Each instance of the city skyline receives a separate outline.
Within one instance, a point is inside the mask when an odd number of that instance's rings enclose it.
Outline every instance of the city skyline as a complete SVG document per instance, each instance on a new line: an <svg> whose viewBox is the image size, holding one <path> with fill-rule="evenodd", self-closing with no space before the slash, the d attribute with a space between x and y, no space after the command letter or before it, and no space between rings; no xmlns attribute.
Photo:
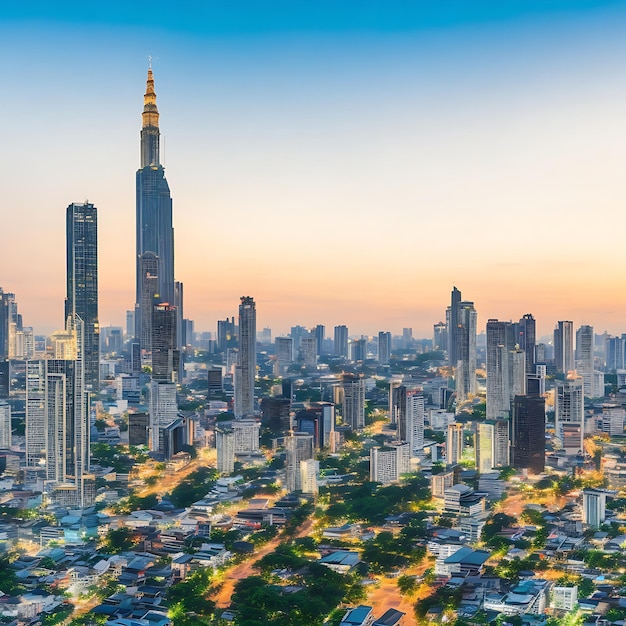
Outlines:
<svg viewBox="0 0 626 626"><path fill-rule="evenodd" d="M85 197L99 207L100 323L124 326L124 311L133 307L133 185L147 55L154 54L168 180L174 185L177 277L186 283L185 317L196 320L196 329L215 331L216 320L234 314L240 294L251 293L258 306L258 326L285 333L293 323L347 325L352 335L413 327L415 336L431 336L433 324L443 319L451 286L456 284L475 304L480 330L489 318L516 319L531 311L537 320L538 336L548 335L560 319L620 334L626 295L613 288L626 278L626 267L620 259L619 229L610 227L624 199L620 181L626 133L621 104L626 96L620 52L625 46L614 23L626 13L624 3L548 2L545 11L532 1L525 10L465 14L457 6L443 22L435 11L409 19L405 28L381 18L380 28L368 30L367 15L350 24L333 15L334 30L320 21L269 24L252 33L235 24L191 32L189 23L134 25L131 21L84 14L29 17L15 9L0 22L0 53L14 61L0 70L8 94L0 106L10 123L0 161L7 180L5 219L11 236L3 257L2 288L16 294L25 323L44 333L65 326L59 313L64 294L63 209ZM58 35L73 33L79 25L91 37L92 49L80 58ZM25 244L30 255L46 257L46 264L25 263ZM96 130L96 149L85 141L85 133ZM33 153L47 167L32 169ZM36 135L29 130L35 113L39 120ZM601 254L583 253L599 244ZM530 225L530 234L511 225Z"/></svg>

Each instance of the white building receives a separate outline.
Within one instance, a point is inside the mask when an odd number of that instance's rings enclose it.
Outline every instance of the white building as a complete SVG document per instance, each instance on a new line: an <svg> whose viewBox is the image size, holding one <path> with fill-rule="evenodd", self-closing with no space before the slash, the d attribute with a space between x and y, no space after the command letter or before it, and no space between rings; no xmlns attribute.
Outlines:
<svg viewBox="0 0 626 626"><path fill-rule="evenodd" d="M252 419L244 419L240 420L235 420L230 423L234 433L234 448L235 454L244 454L258 452L260 445L260 422Z"/></svg>
<svg viewBox="0 0 626 626"><path fill-rule="evenodd" d="M551 602L550 604L551 608L568 612L572 611L578 602L578 585L571 586L573 587L553 586L551 593Z"/></svg>
<svg viewBox="0 0 626 626"><path fill-rule="evenodd" d="M409 472L410 468L410 450L408 442L398 442L382 447L373 447L370 451L370 480L373 482L378 482L384 485L393 483L399 481L401 476Z"/></svg>
<svg viewBox="0 0 626 626"><path fill-rule="evenodd" d="M555 395L555 434L567 454L575 454L583 449L584 423L583 378L573 376L565 381L557 384Z"/></svg>
<svg viewBox="0 0 626 626"><path fill-rule="evenodd" d="M0 400L0 449L7 450L11 448L11 408L8 402Z"/></svg>
<svg viewBox="0 0 626 626"><path fill-rule="evenodd" d="M150 386L149 411L150 417L150 449L157 452L161 446L161 441L162 429L172 423L177 417L178 411L176 395L176 383L158 381L151 381Z"/></svg>
<svg viewBox="0 0 626 626"><path fill-rule="evenodd" d="M301 489L304 494L318 494L319 461L312 459L300 461L300 473Z"/></svg>
<svg viewBox="0 0 626 626"><path fill-rule="evenodd" d="M599 528L606 519L606 504L607 492L601 490L591 489L585 489L583 492L583 523L595 528Z"/></svg>
<svg viewBox="0 0 626 626"><path fill-rule="evenodd" d="M234 471L235 449L235 435L230 422L216 425L215 436L217 455L217 472L229 474Z"/></svg>
<svg viewBox="0 0 626 626"><path fill-rule="evenodd" d="M447 431L446 454L446 458L447 464L456 464L460 462L462 457L464 446L464 428L462 423L454 423L449 425Z"/></svg>
<svg viewBox="0 0 626 626"><path fill-rule="evenodd" d="M313 435L307 433L295 432L285 438L286 456L286 490L291 491L302 490L302 480L301 465L302 461L307 461L314 458L314 439Z"/></svg>

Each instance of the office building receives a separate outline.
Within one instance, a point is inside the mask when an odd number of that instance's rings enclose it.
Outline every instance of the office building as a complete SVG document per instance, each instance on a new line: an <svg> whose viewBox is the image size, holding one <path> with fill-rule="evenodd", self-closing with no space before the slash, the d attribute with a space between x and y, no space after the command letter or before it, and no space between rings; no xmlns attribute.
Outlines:
<svg viewBox="0 0 626 626"><path fill-rule="evenodd" d="M463 454L464 446L464 429L463 424L459 423L448 424L447 432L446 451L446 461L448 465L454 465L460 462Z"/></svg>
<svg viewBox="0 0 626 626"><path fill-rule="evenodd" d="M6 292L0 287L0 360L15 358L13 354L15 342L14 336L16 332L22 330L22 317L18 313L18 306L15 298L15 294Z"/></svg>
<svg viewBox="0 0 626 626"><path fill-rule="evenodd" d="M139 261L139 293L140 299L136 308L134 317L136 326L135 329L135 337L139 342L140 349L146 360L152 352L152 317L154 305L160 303L159 286L159 259L156 254L149 252L145 252Z"/></svg>
<svg viewBox="0 0 626 626"><path fill-rule="evenodd" d="M308 459L300 461L300 482L302 493L316 495L318 490L319 461L312 459Z"/></svg>
<svg viewBox="0 0 626 626"><path fill-rule="evenodd" d="M475 461L477 470L481 473L489 473L495 468L509 466L510 460L509 419L498 419L496 420L487 420L483 422L477 422L475 426L474 440L475 446Z"/></svg>
<svg viewBox="0 0 626 626"><path fill-rule="evenodd" d="M342 374L341 379L341 384L343 399L342 413L343 423L353 430L359 430L363 428L365 424L365 383L363 375L351 374Z"/></svg>
<svg viewBox="0 0 626 626"><path fill-rule="evenodd" d="M216 468L219 473L230 474L234 471L235 453L235 437L231 422L217 424L215 430L215 436L217 455L217 459Z"/></svg>
<svg viewBox="0 0 626 626"><path fill-rule="evenodd" d="M151 321L152 325L151 334L152 354L151 359L153 380L174 383L180 382L181 376L180 352L177 347L177 320L178 312L175 306L165 303L153 305Z"/></svg>
<svg viewBox="0 0 626 626"><path fill-rule="evenodd" d="M557 382L555 394L555 436L560 442L567 454L579 454L583 449L584 423L583 383L582 378L573 376L565 381Z"/></svg>
<svg viewBox="0 0 626 626"><path fill-rule="evenodd" d="M12 439L11 408L8 402L4 400L0 400L0 450L7 450L11 449Z"/></svg>
<svg viewBox="0 0 626 626"><path fill-rule="evenodd" d="M300 347L300 360L306 370L315 370L317 366L317 340L315 336L309 336L307 337L302 337Z"/></svg>
<svg viewBox="0 0 626 626"><path fill-rule="evenodd" d="M433 326L433 350L438 351L447 351L448 347L448 335L447 326L445 322L439 322Z"/></svg>
<svg viewBox="0 0 626 626"><path fill-rule="evenodd" d="M620 405L612 404L604 404L602 408L601 424L602 432L606 433L610 436L623 436L624 432L625 409Z"/></svg>
<svg viewBox="0 0 626 626"><path fill-rule="evenodd" d="M260 447L260 421L253 419L241 419L239 420L234 420L231 424L234 434L234 444L235 454L249 454L258 452Z"/></svg>
<svg viewBox="0 0 626 626"><path fill-rule="evenodd" d="M451 295L451 304L446 311L446 321L448 346L447 350L448 354L448 365L453 368L457 367L458 356L457 349L457 337L458 317L459 305L462 299L461 292L454 286Z"/></svg>
<svg viewBox="0 0 626 626"><path fill-rule="evenodd" d="M517 342L519 348L525 352L526 370L528 374L535 374L535 366L537 362L536 357L536 321L532 314L526 314L519 320L519 332Z"/></svg>
<svg viewBox="0 0 626 626"><path fill-rule="evenodd" d="M592 326L586 325L582 325L576 332L576 370L583 380L583 392L585 397L595 397L594 390L594 330Z"/></svg>
<svg viewBox="0 0 626 626"><path fill-rule="evenodd" d="M10 394L10 363L8 360L4 360L0 359L0 399L8 399Z"/></svg>
<svg viewBox="0 0 626 626"><path fill-rule="evenodd" d="M141 412L129 413L129 445L138 446L150 446L150 417L149 413Z"/></svg>
<svg viewBox="0 0 626 626"><path fill-rule="evenodd" d="M583 489L583 524L586 524L595 529L599 529L606 519L606 503L607 495L615 495L613 493L597 489Z"/></svg>
<svg viewBox="0 0 626 626"><path fill-rule="evenodd" d="M486 323L486 414L488 421L507 416L510 410L509 369L509 356L512 349L511 323L490 319Z"/></svg>
<svg viewBox="0 0 626 626"><path fill-rule="evenodd" d="M223 320L218 320L217 325L217 346L220 351L225 351L229 348L234 348L237 344L237 330L234 317Z"/></svg>
<svg viewBox="0 0 626 626"><path fill-rule="evenodd" d="M528 470L536 474L542 473L545 468L545 399L538 395L516 395L513 402L512 427L512 465L517 469Z"/></svg>
<svg viewBox="0 0 626 626"><path fill-rule="evenodd" d="M223 372L222 367L208 367L207 370L208 387L208 391L209 395L218 395L223 393Z"/></svg>
<svg viewBox="0 0 626 626"><path fill-rule="evenodd" d="M335 431L335 404L328 402L314 402L307 405L305 409L296 413L294 427L300 432L313 435L315 449L330 448L332 444Z"/></svg>
<svg viewBox="0 0 626 626"><path fill-rule="evenodd" d="M235 371L235 395L240 400L235 410L235 417L239 419L245 416L250 416L254 414L255 405L254 400L254 391L256 371L256 306L252 297L246 296L241 298L241 303L239 307L239 342L238 365Z"/></svg>
<svg viewBox="0 0 626 626"><path fill-rule="evenodd" d="M391 353L391 332L381 331L378 334L378 362L381 364L389 364Z"/></svg>
<svg viewBox="0 0 626 626"><path fill-rule="evenodd" d="M424 423L425 419L424 410L424 398L422 388L415 388L401 385L393 390L392 396L394 405L392 411L396 418L398 439L409 443L409 449L412 456L416 455L422 451L424 444Z"/></svg>
<svg viewBox="0 0 626 626"><path fill-rule="evenodd" d="M344 325L340 325L334 327L334 354L345 359L349 358L348 357L348 328Z"/></svg>
<svg viewBox="0 0 626 626"><path fill-rule="evenodd" d="M66 217L66 282L65 319L79 317L82 321L84 337L83 355L82 355L86 388L96 393L99 391L100 371L100 333L98 317L98 257L97 208L92 204L86 202L82 204L74 203L67 206Z"/></svg>
<svg viewBox="0 0 626 626"><path fill-rule="evenodd" d="M26 398L26 462L29 467L41 467L41 460L45 458L46 489L53 492L53 499L58 489L63 501L70 501L74 505L83 507L92 504L91 492L84 489L84 479L89 470L89 408L88 393L85 388L82 347L84 334L82 320L77 316L67 318L66 330L55 334L58 339L53 346L55 358L27 363Z"/></svg>
<svg viewBox="0 0 626 626"><path fill-rule="evenodd" d="M150 449L155 452L164 452L164 429L178 418L178 412L176 394L176 384L163 380L156 380L152 379L149 389L150 436Z"/></svg>
<svg viewBox="0 0 626 626"><path fill-rule="evenodd" d="M324 354L325 334L325 325L318 324L314 329L313 334L316 340L316 347L317 355L320 356Z"/></svg>
<svg viewBox="0 0 626 626"><path fill-rule="evenodd" d="M282 430L287 431L291 429L291 416L290 418L291 400L287 397L264 397L261 401L261 417L263 425L268 427L274 432Z"/></svg>
<svg viewBox="0 0 626 626"><path fill-rule="evenodd" d="M567 373L574 370L575 363L574 362L573 335L573 321L559 321L554 331L554 345L555 365L557 372L563 373Z"/></svg>
<svg viewBox="0 0 626 626"><path fill-rule="evenodd" d="M457 402L462 402L476 394L476 334L477 314L472 302L467 301L458 303L458 311L455 348L457 356L456 371L456 386Z"/></svg>
<svg viewBox="0 0 626 626"><path fill-rule="evenodd" d="M153 72L149 68L142 117L140 160L140 167L136 174L136 313L139 319L137 328L146 328L145 317L150 315L150 308L154 304L151 300L148 306L144 300L144 255L149 253L151 262L156 262L157 290L159 302L165 302L175 305L177 301L174 282L174 234L172 218L172 201L164 169L160 161L160 143L159 114L156 102ZM148 349L140 340L141 350Z"/></svg>
<svg viewBox="0 0 626 626"><path fill-rule="evenodd" d="M351 341L349 345L349 357L351 361L365 361L367 357L367 338L362 336L358 339L356 339Z"/></svg>
<svg viewBox="0 0 626 626"><path fill-rule="evenodd" d="M370 480L385 485L398 482L402 475L410 472L410 455L409 444L406 442L396 442L382 447L373 447L370 451Z"/></svg>
<svg viewBox="0 0 626 626"><path fill-rule="evenodd" d="M275 341L276 367L275 372L276 376L281 376L287 373L288 369L293 363L293 339L290 337L277 337Z"/></svg>
<svg viewBox="0 0 626 626"><path fill-rule="evenodd" d="M294 432L289 435L285 440L286 456L286 490L291 491L302 490L302 481L301 462L310 460L314 458L314 444L312 435L304 433Z"/></svg>

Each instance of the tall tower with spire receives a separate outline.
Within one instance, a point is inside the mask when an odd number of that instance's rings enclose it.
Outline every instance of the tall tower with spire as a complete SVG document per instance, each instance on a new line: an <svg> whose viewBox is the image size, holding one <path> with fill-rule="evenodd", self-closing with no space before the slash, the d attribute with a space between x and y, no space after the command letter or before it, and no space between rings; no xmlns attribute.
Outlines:
<svg viewBox="0 0 626 626"><path fill-rule="evenodd" d="M160 143L159 114L156 102L153 72L149 67L142 117L140 167L136 175L136 317L136 336L141 341L141 329L147 327L146 320L151 314L151 310L147 310L142 293L144 289L144 255L149 255L153 262L158 258L158 294L154 295L159 302L175 304L174 269L174 234L172 222L172 200L164 169L160 162ZM142 350L150 350L149 346L141 345Z"/></svg>

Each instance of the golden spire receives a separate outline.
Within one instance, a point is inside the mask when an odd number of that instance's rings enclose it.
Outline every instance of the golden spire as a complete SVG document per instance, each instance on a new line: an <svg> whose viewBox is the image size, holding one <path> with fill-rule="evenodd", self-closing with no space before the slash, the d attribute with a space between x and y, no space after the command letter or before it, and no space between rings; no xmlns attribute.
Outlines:
<svg viewBox="0 0 626 626"><path fill-rule="evenodd" d="M156 94L154 88L154 80L151 65L148 70L146 92L144 96L144 107L142 115L143 128L150 127L158 128L159 116L156 100Z"/></svg>

